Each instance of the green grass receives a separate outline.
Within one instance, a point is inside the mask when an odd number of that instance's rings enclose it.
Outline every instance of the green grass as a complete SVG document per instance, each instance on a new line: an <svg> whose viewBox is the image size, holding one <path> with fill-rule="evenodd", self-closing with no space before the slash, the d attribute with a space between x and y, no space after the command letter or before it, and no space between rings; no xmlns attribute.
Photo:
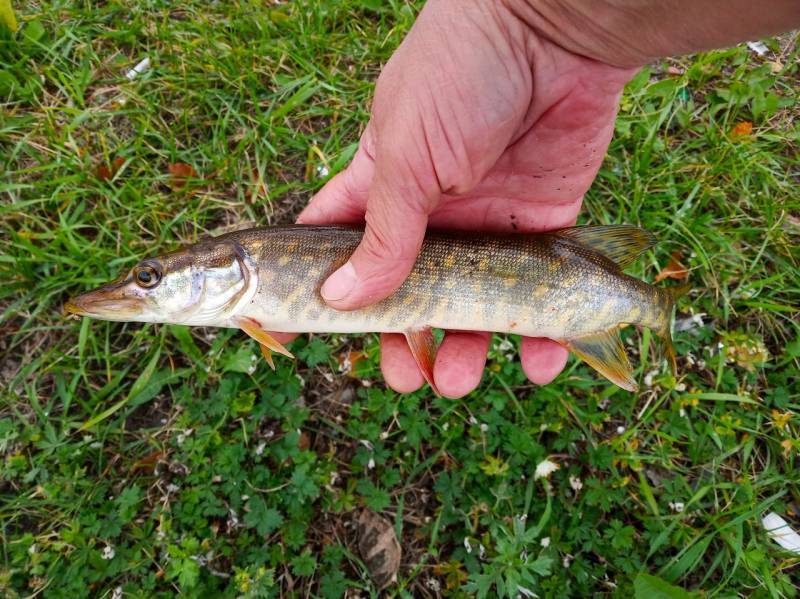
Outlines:
<svg viewBox="0 0 800 599"><path fill-rule="evenodd" d="M65 298L109 279L142 257L241 222L289 222L323 181L320 166L335 173L348 163L367 116L373 80L414 19L415 8L399 1L184 2L179 9L161 0L96 3L59 1L22 4L19 35L0 39L0 333L0 587L6 596L109 596L120 587L126 596L378 596L357 550L353 514L366 505L393 521L405 552L394 596L471 596L475 589L528 573L526 585L543 597L631 596L648 597L645 573L709 597L794 597L800 558L781 551L760 526L761 515L775 510L800 530L800 323L800 199L798 191L798 54L795 37L773 42L765 60L743 47L673 61L644 70L628 87L607 161L586 201L585 221L637 223L657 233L661 244L630 271L651 281L673 251L681 252L694 290L679 304L679 380L666 373L651 335L629 334L629 348L643 390L626 394L575 362L549 387L526 384L507 341L496 338L481 388L462 401L435 398L426 390L400 397L381 386L375 336L302 338L292 346L300 361L250 370L258 348L239 332L65 320L59 312ZM190 164L198 174L182 186L170 179L169 164ZM535 466L549 456L561 466L548 480L533 480ZM132 83L123 74L146 55L154 66ZM352 350L366 354L349 376L340 371L339 362ZM733 126L753 121L752 136L731 136ZM123 162L110 181L97 174L118 159Z"/></svg>

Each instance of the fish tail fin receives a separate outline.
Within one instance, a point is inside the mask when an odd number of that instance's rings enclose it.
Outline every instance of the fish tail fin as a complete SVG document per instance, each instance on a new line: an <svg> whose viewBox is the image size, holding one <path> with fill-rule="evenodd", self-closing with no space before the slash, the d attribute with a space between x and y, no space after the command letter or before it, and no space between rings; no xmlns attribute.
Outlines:
<svg viewBox="0 0 800 599"><path fill-rule="evenodd" d="M658 336L662 339L664 346L664 353L669 362L673 375L677 375L677 359L672 340L672 316L676 301L688 292L691 287L689 283L683 283L683 284L663 289L668 299L667 314L665 321L665 325L657 331Z"/></svg>

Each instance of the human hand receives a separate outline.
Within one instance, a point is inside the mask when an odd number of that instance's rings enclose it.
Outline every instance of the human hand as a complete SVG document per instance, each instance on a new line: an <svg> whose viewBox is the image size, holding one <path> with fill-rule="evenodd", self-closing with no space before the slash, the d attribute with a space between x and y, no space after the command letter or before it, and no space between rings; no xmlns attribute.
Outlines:
<svg viewBox="0 0 800 599"><path fill-rule="evenodd" d="M428 225L433 227L490 231L542 231L573 225L584 194L597 173L611 137L621 90L635 70L610 66L576 55L539 36L501 3L493 0L429 0L406 38L385 67L377 83L371 117L353 161L316 195L297 221L316 224L366 222L365 236L349 262L327 280L320 293L335 309L355 309L383 299L400 286L412 268ZM491 333L447 331L436 358L433 375L440 392L449 397L464 396L480 383ZM401 334L383 334L381 366L387 384L399 392L412 392L425 382ZM543 384L553 379L564 367L568 352L552 340L523 337L521 348L522 369L533 382Z"/></svg>

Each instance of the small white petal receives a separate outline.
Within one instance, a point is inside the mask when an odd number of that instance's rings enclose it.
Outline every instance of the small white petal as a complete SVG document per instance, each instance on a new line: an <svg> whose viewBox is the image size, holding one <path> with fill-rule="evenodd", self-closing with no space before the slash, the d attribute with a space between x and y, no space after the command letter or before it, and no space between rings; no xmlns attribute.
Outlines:
<svg viewBox="0 0 800 599"><path fill-rule="evenodd" d="M763 42L759 41L748 41L747 46L753 51L760 56L763 56L768 53L769 49Z"/></svg>
<svg viewBox="0 0 800 599"><path fill-rule="evenodd" d="M534 479L542 478L543 477L547 477L554 472L559 469L559 465L554 462L550 461L549 459L545 459L537 465L535 470Z"/></svg>
<svg viewBox="0 0 800 599"><path fill-rule="evenodd" d="M771 538L786 550L800 555L800 534L793 530L781 516L774 512L771 512L762 519L762 524Z"/></svg>
<svg viewBox="0 0 800 599"><path fill-rule="evenodd" d="M143 59L130 70L126 74L126 78L131 81L137 78L141 74L149 69L151 64L149 57L146 57Z"/></svg>
<svg viewBox="0 0 800 599"><path fill-rule="evenodd" d="M682 502L669 502L669 505L670 509L677 513L682 513L686 505Z"/></svg>

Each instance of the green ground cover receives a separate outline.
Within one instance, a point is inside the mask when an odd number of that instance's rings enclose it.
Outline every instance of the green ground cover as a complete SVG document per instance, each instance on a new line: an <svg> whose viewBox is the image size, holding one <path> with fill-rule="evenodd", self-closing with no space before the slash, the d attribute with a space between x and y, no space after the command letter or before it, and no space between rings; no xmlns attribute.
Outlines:
<svg viewBox="0 0 800 599"><path fill-rule="evenodd" d="M373 79L413 22L417 6L396 0L173 2L161 0L23 2L18 34L0 33L0 583L4 596L130 596L365 597L378 595L357 549L354 514L368 506L393 522L404 552L394 596L517 596L516 583L544 597L655 597L647 585L671 584L708 597L795 597L800 560L770 540L759 522L773 510L800 530L800 383L800 251L797 37L772 40L764 58L743 47L652 65L628 85L608 159L586 200L583 221L637 223L657 233L661 243L629 271L651 282L677 251L694 290L679 303L676 345L681 373L676 381L659 361L659 345L646 333L626 336L642 389L634 395L612 386L573 360L553 384L539 388L526 382L514 357L516 338L496 337L481 388L460 401L433 397L427 389L402 397L382 387L375 336L314 336L293 343L298 362L280 359L275 374L259 361L257 347L240 332L64 320L59 310L67 297L112 278L139 258L244 222L290 222L313 191L348 162L366 120ZM535 466L548 458L560 466L547 478L534 479ZM153 64L132 82L124 74L146 56Z"/></svg>

